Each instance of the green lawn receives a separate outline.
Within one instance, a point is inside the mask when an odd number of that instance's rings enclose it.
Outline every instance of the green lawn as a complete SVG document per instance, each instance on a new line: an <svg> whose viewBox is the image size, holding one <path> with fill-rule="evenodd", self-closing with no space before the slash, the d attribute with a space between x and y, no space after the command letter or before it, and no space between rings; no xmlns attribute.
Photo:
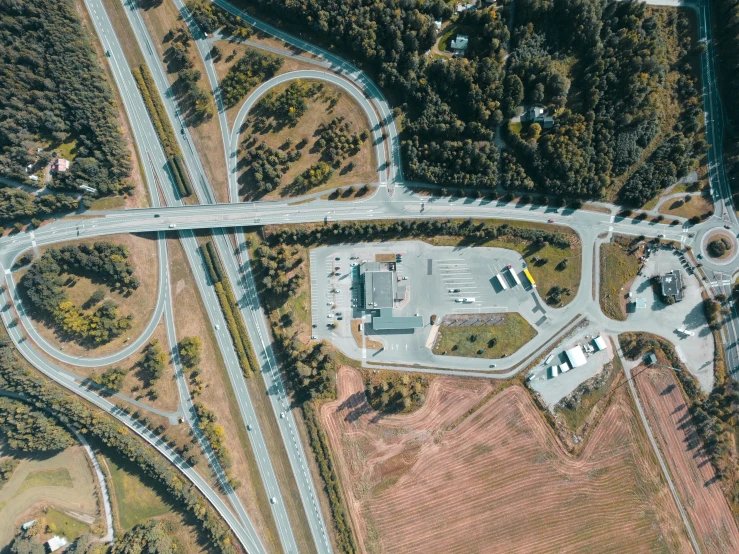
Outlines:
<svg viewBox="0 0 739 554"><path fill-rule="evenodd" d="M92 202L89 210L104 210L125 209L125 198L120 196L109 197L101 198Z"/></svg>
<svg viewBox="0 0 739 554"><path fill-rule="evenodd" d="M519 313L503 313L503 323L491 325L449 327L442 324L433 349L433 353L459 356L481 358L498 358L511 355L532 339L537 333ZM495 341L494 346L491 341Z"/></svg>
<svg viewBox="0 0 739 554"><path fill-rule="evenodd" d="M54 509L50 509L42 517L43 521L47 526L51 526L54 534L65 537L71 543L83 534L90 532L90 527L86 524L70 517Z"/></svg>
<svg viewBox="0 0 739 554"><path fill-rule="evenodd" d="M110 459L106 457L107 465L110 470L119 523L122 530L126 531L138 524L150 519L171 512L170 508L153 488L144 483L138 475L131 473Z"/></svg>
<svg viewBox="0 0 739 554"><path fill-rule="evenodd" d="M450 43L452 39L456 32L456 26L452 25L440 38L438 42L438 49L443 52L448 51Z"/></svg>
<svg viewBox="0 0 739 554"><path fill-rule="evenodd" d="M627 318L621 307L621 300L629 291L625 289L624 285L636 277L638 270L638 260L636 255L628 253L627 247L618 243L610 243L601 245L600 258L600 303L602 311L609 318L622 321Z"/></svg>
<svg viewBox="0 0 739 554"><path fill-rule="evenodd" d="M72 488L73 482L69 472L66 468L59 468L57 469L43 470L31 472L26 478L18 489L17 494L29 489L37 487L41 487L54 486Z"/></svg>

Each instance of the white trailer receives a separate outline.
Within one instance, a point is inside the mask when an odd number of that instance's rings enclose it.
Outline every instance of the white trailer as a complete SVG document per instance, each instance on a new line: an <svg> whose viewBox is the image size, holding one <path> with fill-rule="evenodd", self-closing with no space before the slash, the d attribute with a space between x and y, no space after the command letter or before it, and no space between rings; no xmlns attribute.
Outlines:
<svg viewBox="0 0 739 554"><path fill-rule="evenodd" d="M511 275L516 285L521 286L521 282L516 272L513 268L513 267L509 265L508 268L509 272Z"/></svg>
<svg viewBox="0 0 739 554"><path fill-rule="evenodd" d="M501 286L502 290L506 290L508 289L508 285L506 284L505 280L502 275L503 274L497 273L496 278L500 286Z"/></svg>

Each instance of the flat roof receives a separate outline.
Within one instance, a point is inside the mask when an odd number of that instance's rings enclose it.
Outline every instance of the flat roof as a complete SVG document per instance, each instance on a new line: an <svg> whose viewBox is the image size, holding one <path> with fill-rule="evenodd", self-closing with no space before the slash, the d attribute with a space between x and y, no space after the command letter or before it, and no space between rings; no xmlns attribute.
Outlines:
<svg viewBox="0 0 739 554"><path fill-rule="evenodd" d="M372 325L375 330L397 330L418 328L423 327L423 321L421 316L409 316L395 317L392 312L392 308L380 309L380 315L372 317Z"/></svg>
<svg viewBox="0 0 739 554"><path fill-rule="evenodd" d="M674 270L665 274L662 279L662 292L664 296L676 296L679 301L682 297L682 285L679 271Z"/></svg>
<svg viewBox="0 0 739 554"><path fill-rule="evenodd" d="M370 309L392 308L394 295L393 288L393 283L394 273L389 271L365 271L364 276L365 308Z"/></svg>
<svg viewBox="0 0 739 554"><path fill-rule="evenodd" d="M585 356L580 346L579 345L565 351L565 353L572 368L575 368L584 365L587 361Z"/></svg>

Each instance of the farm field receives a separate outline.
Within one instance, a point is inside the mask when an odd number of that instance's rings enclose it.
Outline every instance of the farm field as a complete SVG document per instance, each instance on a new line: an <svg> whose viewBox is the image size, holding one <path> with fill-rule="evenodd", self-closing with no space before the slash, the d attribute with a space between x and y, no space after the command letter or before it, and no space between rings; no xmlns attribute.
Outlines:
<svg viewBox="0 0 739 554"><path fill-rule="evenodd" d="M93 521L99 519L96 485L82 446L74 446L54 455L25 456L20 458L20 463L9 480L0 491L0 551L7 545L15 534L17 525L41 515L44 507L52 508L46 516L54 523L62 525L76 532L80 529L87 533L89 525L70 517L66 512L72 512L80 517ZM0 460L13 453L4 444L0 442Z"/></svg>
<svg viewBox="0 0 739 554"><path fill-rule="evenodd" d="M129 260L135 268L135 275L141 283L138 289L128 296L115 291L111 292L107 286L95 283L90 278L78 277L74 285L64 287L70 299L76 306L82 306L90 297L94 291L100 288L105 291L105 300L112 300L117 304L122 315L133 314L134 318L131 329L105 344L92 348L87 348L78 344L74 341L64 341L57 334L55 329L34 318L34 323L40 335L50 344L58 348L63 348L66 354L85 357L100 357L120 351L125 345L126 339L139 336L149 323L155 308L156 292L158 288L158 257L155 234L121 234L103 237L99 241L125 245L129 251ZM71 241L55 244L53 248L60 248L67 245L74 245L89 241ZM13 274L17 286L25 269ZM41 248L41 255L46 250ZM62 280L67 276L63 273Z"/></svg>
<svg viewBox="0 0 739 554"><path fill-rule="evenodd" d="M659 368L648 368L637 376L634 382L642 399L644 409L684 505L704 552L714 553L739 552L739 529L708 456L703 449L689 414L687 406L673 373Z"/></svg>
<svg viewBox="0 0 739 554"><path fill-rule="evenodd" d="M676 509L641 428L637 427L626 389L619 390L578 458L567 455L524 390L515 384L493 395L496 386L488 382L435 378L423 407L411 415L380 417L365 401L361 375L355 370L343 367L338 374L338 400L322 405L321 417L337 460L337 468L361 549L368 553L391 552L594 552L607 545L610 552L691 552L691 548Z"/></svg>

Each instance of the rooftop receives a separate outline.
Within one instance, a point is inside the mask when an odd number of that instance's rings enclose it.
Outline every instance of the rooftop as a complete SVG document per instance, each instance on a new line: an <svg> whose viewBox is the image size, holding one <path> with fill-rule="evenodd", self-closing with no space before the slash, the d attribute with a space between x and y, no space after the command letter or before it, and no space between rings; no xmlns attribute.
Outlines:
<svg viewBox="0 0 739 554"><path fill-rule="evenodd" d="M68 541L64 537L54 536L46 542L46 544L50 552L53 552L64 546L68 545Z"/></svg>
<svg viewBox="0 0 739 554"><path fill-rule="evenodd" d="M364 272L364 285L365 309L374 309L393 308L394 291L393 287L394 281L394 273L390 271L374 271L370 270Z"/></svg>
<svg viewBox="0 0 739 554"><path fill-rule="evenodd" d="M469 42L469 36L465 35L458 34L456 38L451 42L451 48L454 50L466 50Z"/></svg>
<svg viewBox="0 0 739 554"><path fill-rule="evenodd" d="M662 292L663 296L675 296L678 301L682 299L682 286L680 272L676 270L674 270L662 276Z"/></svg>
<svg viewBox="0 0 739 554"><path fill-rule="evenodd" d="M572 368L575 368L584 365L587 361L581 347L579 345L565 351L568 360Z"/></svg>
<svg viewBox="0 0 739 554"><path fill-rule="evenodd" d="M395 317L392 312L392 309L380 309L380 316L373 316L372 321L372 325L375 330L398 330L418 328L423 327L422 316L411 316Z"/></svg>

